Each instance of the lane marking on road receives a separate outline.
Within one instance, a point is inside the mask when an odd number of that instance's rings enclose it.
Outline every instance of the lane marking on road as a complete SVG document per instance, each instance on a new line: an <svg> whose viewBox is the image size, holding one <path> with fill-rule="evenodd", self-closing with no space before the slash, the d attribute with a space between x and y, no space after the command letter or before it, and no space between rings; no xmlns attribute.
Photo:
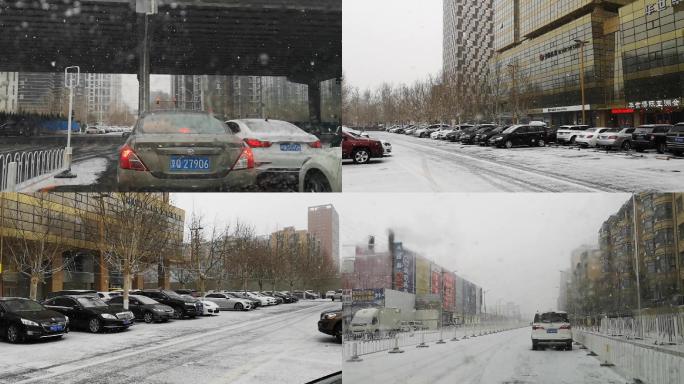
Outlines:
<svg viewBox="0 0 684 384"><path fill-rule="evenodd" d="M325 302L309 307L300 309L271 317L266 317L250 321L245 321L239 324L212 331L204 332L194 336L183 337L170 341L132 351L126 352L113 356L102 358L96 358L87 363L69 367L68 365L57 367L49 374L12 383L17 384L31 383L52 378L58 376L91 367L127 358L156 350L194 341L227 332L247 327L259 323L290 317L301 312L311 311L322 306L329 306L331 302Z"/></svg>

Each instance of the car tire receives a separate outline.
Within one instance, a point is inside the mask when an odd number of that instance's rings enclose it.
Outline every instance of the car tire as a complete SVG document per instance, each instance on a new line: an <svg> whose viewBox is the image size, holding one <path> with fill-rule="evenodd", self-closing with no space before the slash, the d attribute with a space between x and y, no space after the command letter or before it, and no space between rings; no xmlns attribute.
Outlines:
<svg viewBox="0 0 684 384"><path fill-rule="evenodd" d="M571 145L575 144L576 137L574 136L572 136L569 141L570 146Z"/></svg>
<svg viewBox="0 0 684 384"><path fill-rule="evenodd" d="M573 347L572 342L568 342L566 345L565 350L570 351L574 350L573 349Z"/></svg>
<svg viewBox="0 0 684 384"><path fill-rule="evenodd" d="M144 322L149 324L150 323L154 322L154 317L152 313L150 312L146 312L143 317Z"/></svg>
<svg viewBox="0 0 684 384"><path fill-rule="evenodd" d="M328 180L322 173L316 171L314 172L309 172L305 177L304 188L304 192L321 193L328 193L333 191Z"/></svg>
<svg viewBox="0 0 684 384"><path fill-rule="evenodd" d="M511 149L513 146L513 144L511 140L507 140L504 145L507 149Z"/></svg>
<svg viewBox="0 0 684 384"><path fill-rule="evenodd" d="M174 312L173 317L175 319L182 319L183 317L183 311L181 308L177 307L173 307Z"/></svg>
<svg viewBox="0 0 684 384"><path fill-rule="evenodd" d="M97 318L93 318L89 321L88 326L88 330L92 333L98 333L101 331L102 327L100 320Z"/></svg>
<svg viewBox="0 0 684 384"><path fill-rule="evenodd" d="M541 138L538 142L538 146L541 147L545 147L546 145L545 141L542 139Z"/></svg>
<svg viewBox="0 0 684 384"><path fill-rule="evenodd" d="M532 343L532 349L533 351L537 351L539 348L538 344L537 342L533 340Z"/></svg>
<svg viewBox="0 0 684 384"><path fill-rule="evenodd" d="M21 342L21 341L23 337L20 329L17 325L13 324L7 328L6 333L6 339L8 342L13 344Z"/></svg>
<svg viewBox="0 0 684 384"><path fill-rule="evenodd" d="M244 307L242 303L237 303L234 305L234 309L237 310L239 310L240 311L244 309Z"/></svg>
<svg viewBox="0 0 684 384"><path fill-rule="evenodd" d="M628 151L632 149L631 143L628 141L624 141L621 147L621 148L626 151Z"/></svg>
<svg viewBox="0 0 684 384"><path fill-rule="evenodd" d="M657 145L657 149L656 149L659 154L663 154L665 153L667 148L665 143L660 143Z"/></svg>
<svg viewBox="0 0 684 384"><path fill-rule="evenodd" d="M370 153L367 149L363 148L358 148L360 149L355 149L352 154L352 158L355 164L365 164L369 162L371 157Z"/></svg>

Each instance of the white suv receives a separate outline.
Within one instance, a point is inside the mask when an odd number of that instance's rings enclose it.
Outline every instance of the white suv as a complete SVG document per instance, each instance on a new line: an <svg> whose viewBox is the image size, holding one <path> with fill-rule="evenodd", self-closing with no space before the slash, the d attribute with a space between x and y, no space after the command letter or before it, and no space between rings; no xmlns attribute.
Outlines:
<svg viewBox="0 0 684 384"><path fill-rule="evenodd" d="M572 332L567 313L559 311L549 311L551 312L537 313L535 316L531 331L532 349L537 350L544 345L562 347L567 350L572 350Z"/></svg>

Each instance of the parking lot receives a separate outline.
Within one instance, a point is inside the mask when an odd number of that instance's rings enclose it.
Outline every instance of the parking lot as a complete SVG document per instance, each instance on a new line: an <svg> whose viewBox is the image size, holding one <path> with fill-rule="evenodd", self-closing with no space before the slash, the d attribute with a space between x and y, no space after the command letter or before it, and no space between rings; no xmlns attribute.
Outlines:
<svg viewBox="0 0 684 384"><path fill-rule="evenodd" d="M684 189L684 158L657 154L654 150L641 153L629 151L608 151L591 148L583 149L572 146L562 146L551 144L544 147L522 147L510 149L502 149L455 143L384 132L369 132L370 137L391 142L393 149L391 156L373 159L368 164L358 165L348 160L343 163L343 188L345 192L373 191L378 192L593 192L601 191L608 192L643 190L675 191Z"/></svg>
<svg viewBox="0 0 684 384"><path fill-rule="evenodd" d="M172 321L160 324L147 324L139 322L126 331L100 334L93 334L81 331L72 331L59 340L31 342L22 344L0 343L0 383L95 383L99 382L116 383L227 383L269 382L288 383L303 383L341 370L341 347L332 337L318 332L317 325L321 312L339 307L339 303L326 300L302 300L297 303L266 307L247 312L227 311L214 316Z"/></svg>

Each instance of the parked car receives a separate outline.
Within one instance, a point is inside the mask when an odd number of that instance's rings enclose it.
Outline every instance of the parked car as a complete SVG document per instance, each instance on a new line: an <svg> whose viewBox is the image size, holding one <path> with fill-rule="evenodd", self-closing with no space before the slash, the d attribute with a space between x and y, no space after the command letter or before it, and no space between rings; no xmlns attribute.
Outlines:
<svg viewBox="0 0 684 384"><path fill-rule="evenodd" d="M243 299L251 303L252 308L256 309L257 308L261 306L262 306L262 304L261 300L259 300L253 299L246 295L242 292L234 292L225 291L221 292L227 295L237 299Z"/></svg>
<svg viewBox="0 0 684 384"><path fill-rule="evenodd" d="M311 290L306 290L304 291L306 295L311 297L314 299L320 299L321 297L322 296L318 293Z"/></svg>
<svg viewBox="0 0 684 384"><path fill-rule="evenodd" d="M476 135L483 132L494 129L497 126L493 124L481 124L467 129L463 131L459 138L462 144L474 144Z"/></svg>
<svg viewBox="0 0 684 384"><path fill-rule="evenodd" d="M201 302L193 298L189 298L183 297L175 292L170 290L155 289L143 290L137 294L151 298L162 304L169 306L174 310L173 319L181 319L185 317L194 318L203 313L203 307Z"/></svg>
<svg viewBox="0 0 684 384"><path fill-rule="evenodd" d="M180 295L188 295L194 297L192 298L196 298L200 296L199 292L197 290L193 289L178 289L174 290L174 292Z"/></svg>
<svg viewBox="0 0 684 384"><path fill-rule="evenodd" d="M145 323L160 322L165 322L174 317L174 309L167 305L162 304L151 298L141 295L129 295L129 309L134 315L135 319L143 320ZM118 305L123 306L123 296L118 296L111 299L108 303L110 305Z"/></svg>
<svg viewBox="0 0 684 384"><path fill-rule="evenodd" d="M85 129L85 133L88 134L105 134L106 132L105 128L101 126L89 126Z"/></svg>
<svg viewBox="0 0 684 384"><path fill-rule="evenodd" d="M649 149L654 149L659 153L665 153L667 146L667 132L674 126L663 124L648 124L637 127L632 135L632 144L634 149L638 152L642 152Z"/></svg>
<svg viewBox="0 0 684 384"><path fill-rule="evenodd" d="M453 142L457 142L460 137L461 133L465 130L473 127L473 125L469 124L462 124L456 126L444 136L444 140L447 140Z"/></svg>
<svg viewBox="0 0 684 384"><path fill-rule="evenodd" d="M220 312L219 306L215 303L211 301L200 298L196 298L190 295L181 295L181 297L188 299L195 299L202 303L202 311L199 315L206 316L210 316L216 314Z"/></svg>
<svg viewBox="0 0 684 384"><path fill-rule="evenodd" d="M47 293L47 298L58 297L56 296L73 295L91 295L97 297L99 297L98 292L94 290L61 290L57 291Z"/></svg>
<svg viewBox="0 0 684 384"><path fill-rule="evenodd" d="M384 152L383 153L384 156L388 156L392 154L392 146L390 142L383 140L381 141L383 148Z"/></svg>
<svg viewBox="0 0 684 384"><path fill-rule="evenodd" d="M356 135L353 132L342 130L342 159L351 159L358 164L366 164L373 158L382 158L384 154L384 149L381 141Z"/></svg>
<svg viewBox="0 0 684 384"><path fill-rule="evenodd" d="M235 135L243 140L252 150L258 173L257 184L264 185L270 185L298 179L300 170L309 159L323 155L321 142L317 137L286 121L266 119L237 119L224 122Z"/></svg>
<svg viewBox="0 0 684 384"><path fill-rule="evenodd" d="M489 131L477 134L474 139L477 144L481 146L485 146L489 145L489 139L494 136L499 134L504 131L507 127L508 126L499 126Z"/></svg>
<svg viewBox="0 0 684 384"><path fill-rule="evenodd" d="M112 291L108 292L97 292L97 296L101 299L106 302L108 302L112 299L123 295L123 292L115 291Z"/></svg>
<svg viewBox="0 0 684 384"><path fill-rule="evenodd" d="M538 350L539 348L547 345L552 346L560 346L567 350L572 350L572 332L567 313L559 311L550 311L552 312L536 313L532 325L531 337L533 350Z"/></svg>
<svg viewBox="0 0 684 384"><path fill-rule="evenodd" d="M329 335L334 336L337 342L340 343L342 342L342 321L343 317L341 308L340 310L328 311L321 313L320 319L318 322L318 330L323 333Z"/></svg>
<svg viewBox="0 0 684 384"><path fill-rule="evenodd" d="M332 301L342 301L342 297L343 295L341 289L339 290L334 291L331 297Z"/></svg>
<svg viewBox="0 0 684 384"><path fill-rule="evenodd" d="M546 127L545 132L546 142L549 143L553 142L557 142L557 132L559 128L557 127Z"/></svg>
<svg viewBox="0 0 684 384"><path fill-rule="evenodd" d="M629 128L614 128L606 131L600 134L597 142L597 146L601 148L612 149L617 149L630 150L632 147L631 141L632 139L632 134L635 130L635 128L627 127Z"/></svg>
<svg viewBox="0 0 684 384"><path fill-rule="evenodd" d="M216 304L220 310L228 310L247 311L253 308L250 300L239 298L233 297L227 293L213 292L205 295L204 297L204 301L210 301Z"/></svg>
<svg viewBox="0 0 684 384"><path fill-rule="evenodd" d="M432 134L439 131L450 128L450 126L446 124L435 124L416 130L413 134L413 135L421 138L431 137Z"/></svg>
<svg viewBox="0 0 684 384"><path fill-rule="evenodd" d="M666 136L666 144L667 150L677 156L681 156L684 152L684 123L678 123L673 127L669 130Z"/></svg>
<svg viewBox="0 0 684 384"><path fill-rule="evenodd" d="M47 300L42 304L47 308L61 313L69 318L69 325L70 329L81 329L96 333L106 330L125 330L134 324L134 314L130 311L125 311L121 306L110 306L98 297L87 295L72 295L70 296L58 296Z"/></svg>
<svg viewBox="0 0 684 384"><path fill-rule="evenodd" d="M585 130L590 127L587 125L564 125L559 127L556 133L556 139L557 143L562 144L574 144L575 141L580 132Z"/></svg>
<svg viewBox="0 0 684 384"><path fill-rule="evenodd" d="M285 291L281 291L279 292L275 292L286 296L287 296L291 303L295 303L299 301L299 298L289 292Z"/></svg>
<svg viewBox="0 0 684 384"><path fill-rule="evenodd" d="M518 146L545 146L545 140L544 127L537 125L514 125L501 132L501 133L490 138L489 144L501 148L510 148Z"/></svg>
<svg viewBox="0 0 684 384"><path fill-rule="evenodd" d="M122 190L189 190L193 189L240 190L255 186L257 172L253 151L241 138L234 134L223 122L204 112L165 111L163 112L148 112L138 119L133 132L119 149L119 158L117 172L118 188Z"/></svg>
<svg viewBox="0 0 684 384"><path fill-rule="evenodd" d="M609 130L609 128L601 127L597 128L589 128L582 132L576 137L575 142L577 145L585 147L596 147L598 141L599 135Z"/></svg>
<svg viewBox="0 0 684 384"><path fill-rule="evenodd" d="M68 332L69 326L69 318L61 313L45 307L36 301L24 298L12 297L0 298L0 337L11 343L17 343L29 339L60 338Z"/></svg>
<svg viewBox="0 0 684 384"><path fill-rule="evenodd" d="M266 305L277 305L281 303L274 297L268 296L263 294L259 292L246 292L247 295L253 298L263 298L265 299L267 303Z"/></svg>
<svg viewBox="0 0 684 384"><path fill-rule="evenodd" d="M281 303L291 303L296 302L296 298L276 291L264 291L263 294L273 297L281 301Z"/></svg>

